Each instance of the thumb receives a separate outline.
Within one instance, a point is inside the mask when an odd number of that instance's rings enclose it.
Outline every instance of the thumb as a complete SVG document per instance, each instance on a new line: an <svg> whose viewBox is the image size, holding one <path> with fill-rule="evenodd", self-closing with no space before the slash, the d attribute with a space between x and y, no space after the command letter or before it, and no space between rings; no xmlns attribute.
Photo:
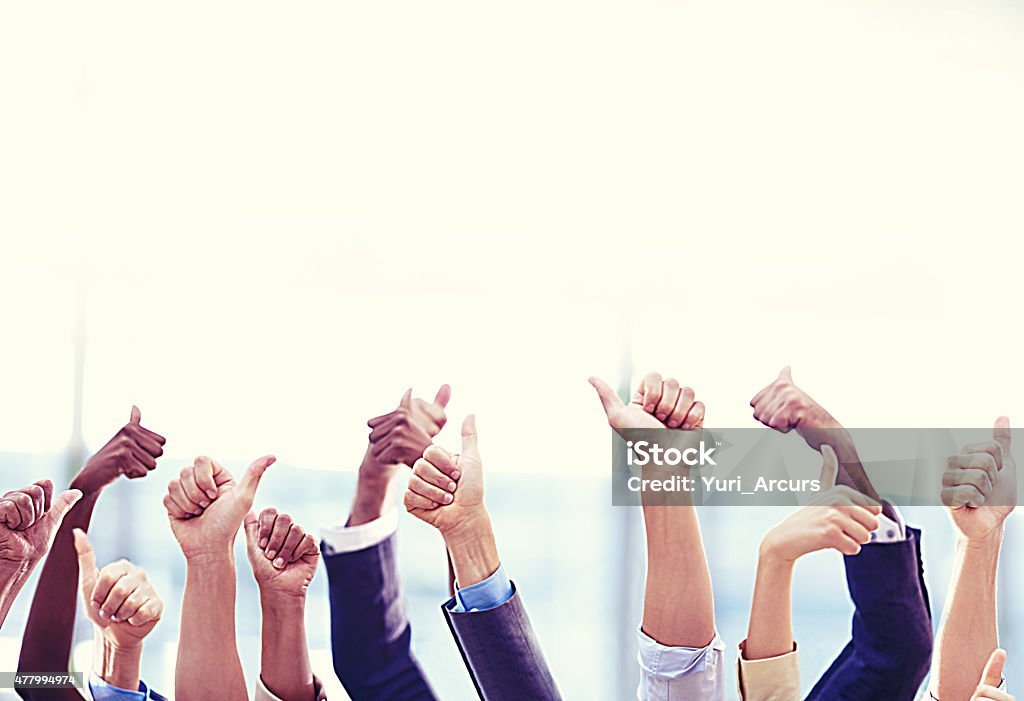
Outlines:
<svg viewBox="0 0 1024 701"><path fill-rule="evenodd" d="M471 414L464 419L461 431L462 441L461 458L473 460L479 465L480 459L477 442L477 433L475 423L475 416Z"/></svg>
<svg viewBox="0 0 1024 701"><path fill-rule="evenodd" d="M821 451L823 462L820 477L821 488L824 492L835 487L838 471L838 459L832 447L826 444L821 444Z"/></svg>
<svg viewBox="0 0 1024 701"><path fill-rule="evenodd" d="M411 404L412 392L412 388L408 388L401 398L399 406L404 408L408 408Z"/></svg>
<svg viewBox="0 0 1024 701"><path fill-rule="evenodd" d="M247 539L250 544L254 544L257 542L259 529L259 523L257 515L250 509L245 515L243 523Z"/></svg>
<svg viewBox="0 0 1024 701"><path fill-rule="evenodd" d="M446 384L442 384L437 392L433 403L443 408L447 406L450 400L452 392L450 385Z"/></svg>
<svg viewBox="0 0 1024 701"><path fill-rule="evenodd" d="M54 530L50 532L56 531L66 514L72 507L82 496L82 492L77 489L72 489L63 492L53 499L50 508L42 519Z"/></svg>
<svg viewBox="0 0 1024 701"><path fill-rule="evenodd" d="M981 682L982 685L989 685L993 687L998 687L1002 684L1004 666L1007 658L1005 650L1000 649L996 649L991 655L984 669Z"/></svg>
<svg viewBox="0 0 1024 701"><path fill-rule="evenodd" d="M614 412L624 408L624 404L612 388L612 387L600 378L594 376L589 378L589 382L596 390L605 412L608 417Z"/></svg>
<svg viewBox="0 0 1024 701"><path fill-rule="evenodd" d="M791 367L787 365L781 370L779 374L778 379L783 381L792 383L793 382L792 378Z"/></svg>
<svg viewBox="0 0 1024 701"><path fill-rule="evenodd" d="M97 572L95 552L87 535L82 529L77 528L73 530L74 545L77 556L79 569L81 576L81 588L87 595L92 593L97 577Z"/></svg>
<svg viewBox="0 0 1024 701"><path fill-rule="evenodd" d="M137 406L133 405L131 410L130 423L135 424L140 424L141 420L141 411Z"/></svg>
<svg viewBox="0 0 1024 701"><path fill-rule="evenodd" d="M1011 440L1011 431L1009 418L1005 416L1000 416L995 422L993 430L993 437L995 441L999 443L1004 452L1009 452Z"/></svg>
<svg viewBox="0 0 1024 701"><path fill-rule="evenodd" d="M276 462L276 457L272 455L268 455L257 459L250 464L246 469L238 485L250 499L254 498L258 486L264 474L269 466Z"/></svg>

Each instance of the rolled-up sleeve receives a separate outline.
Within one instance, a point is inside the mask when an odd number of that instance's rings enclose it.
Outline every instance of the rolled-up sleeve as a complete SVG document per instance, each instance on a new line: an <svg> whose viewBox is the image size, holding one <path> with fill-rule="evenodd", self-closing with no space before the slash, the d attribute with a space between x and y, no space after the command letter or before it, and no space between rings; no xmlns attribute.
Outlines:
<svg viewBox="0 0 1024 701"><path fill-rule="evenodd" d="M638 660L641 670L641 680L636 697L641 701L667 701L671 699L699 699L703 701L719 701L725 698L724 644L717 634L707 646L700 648L663 646L638 628Z"/></svg>
<svg viewBox="0 0 1024 701"><path fill-rule="evenodd" d="M737 662L737 670L740 698L744 701L800 701L800 692L799 658L795 643L792 652L778 656L756 660L745 659L745 641L740 644Z"/></svg>

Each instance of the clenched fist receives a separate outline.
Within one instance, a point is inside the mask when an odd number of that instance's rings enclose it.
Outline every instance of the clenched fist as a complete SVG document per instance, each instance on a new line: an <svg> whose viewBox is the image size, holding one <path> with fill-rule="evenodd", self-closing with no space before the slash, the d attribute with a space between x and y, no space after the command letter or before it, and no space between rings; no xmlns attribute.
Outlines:
<svg viewBox="0 0 1024 701"><path fill-rule="evenodd" d="M33 566L46 554L65 515L82 496L82 492L77 489L68 490L53 498L53 486L51 481L43 480L23 488L8 492L0 498L0 560L9 564Z"/></svg>
<svg viewBox="0 0 1024 701"><path fill-rule="evenodd" d="M101 569L97 568L95 554L87 535L80 529L74 529L74 539L81 576L81 591L86 613L89 619L107 640L122 649L137 647L161 619L163 609L163 603L142 569L125 560L121 560L107 565Z"/></svg>
<svg viewBox="0 0 1024 701"><path fill-rule="evenodd" d="M694 429L703 427L705 411L704 403L695 400L694 392L691 388L683 386L674 378L663 379L659 373L651 372L644 377L628 404L624 404L612 388L600 378L591 377L589 381L598 394L610 425L613 429L671 428Z"/></svg>
<svg viewBox="0 0 1024 701"><path fill-rule="evenodd" d="M1011 450L1011 434L1009 418L999 416L993 429L993 440L964 446L959 454L948 458L948 469L943 475L941 496L943 503L949 508L955 527L969 540L981 539L995 532L1015 508L1017 501L1017 483L1015 462Z"/></svg>
<svg viewBox="0 0 1024 701"><path fill-rule="evenodd" d="M256 460L247 467L240 481L236 483L231 474L222 466L209 458L197 457L193 465L182 469L179 478L170 482L163 502L168 514L173 532L187 558L210 553L220 554L230 549L236 535L252 505L258 485L267 468L277 460L274 456L265 456Z"/></svg>
<svg viewBox="0 0 1024 701"><path fill-rule="evenodd" d="M156 461L163 453L164 437L143 427L141 423L141 411L133 405L129 423L124 426L95 454L90 458L71 485L87 494L101 489L123 475L131 479L145 476L150 471L156 468Z"/></svg>
<svg viewBox="0 0 1024 701"><path fill-rule="evenodd" d="M369 420L367 424L372 430L369 437L371 457L383 464L405 464L411 466L424 452L446 423L445 409L451 397L451 388L446 384L439 388L433 401L429 403L421 399L412 397L412 389L407 390L401 399L398 407L393 411Z"/></svg>
<svg viewBox="0 0 1024 701"><path fill-rule="evenodd" d="M307 533L287 514L279 513L276 509L266 508L257 516L250 511L245 517L245 527L248 557L258 584L264 594L272 592L288 595L304 596L315 573L319 558L319 547L313 536Z"/></svg>
<svg viewBox="0 0 1024 701"><path fill-rule="evenodd" d="M762 543L761 550L762 557L776 558L791 562L808 553L831 548L848 556L860 553L861 546L869 542L871 532L878 528L882 506L850 487L834 486L839 467L835 452L827 444L822 446L823 463L820 480L822 492L767 533Z"/></svg>

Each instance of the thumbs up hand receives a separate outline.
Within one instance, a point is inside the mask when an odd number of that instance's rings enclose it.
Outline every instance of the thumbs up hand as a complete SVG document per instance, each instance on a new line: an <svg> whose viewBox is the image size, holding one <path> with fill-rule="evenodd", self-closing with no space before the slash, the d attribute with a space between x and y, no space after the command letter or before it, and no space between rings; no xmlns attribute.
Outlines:
<svg viewBox="0 0 1024 701"><path fill-rule="evenodd" d="M141 411L133 405L129 423L124 426L95 454L91 457L71 485L87 494L100 490L122 475L132 479L145 476L150 471L156 468L156 461L163 453L164 437L143 427L141 423Z"/></svg>
<svg viewBox="0 0 1024 701"><path fill-rule="evenodd" d="M451 397L451 387L445 383L438 390L432 403L413 397L411 389L407 390L401 399L398 407L392 412L370 419L370 453L375 460L384 465L401 464L412 465L424 452L446 423L445 409Z"/></svg>
<svg viewBox="0 0 1024 701"><path fill-rule="evenodd" d="M941 496L943 503L949 508L954 525L969 540L979 540L997 532L1017 504L1017 483L1015 462L1011 450L1011 434L1009 418L999 417L995 422L992 441L965 445L959 454L948 458L948 468L943 476Z"/></svg>
<svg viewBox="0 0 1024 701"><path fill-rule="evenodd" d="M477 436L474 415L468 415L463 424L461 453L454 456L438 446L430 446L415 464L404 498L404 504L408 512L436 528L447 538L455 532L465 530L482 519L487 519L484 503L484 489L481 459L477 445Z"/></svg>
<svg viewBox="0 0 1024 701"><path fill-rule="evenodd" d="M269 455L257 459L249 465L237 483L225 468L209 458L202 456L196 458L193 465L183 468L178 479L171 481L163 501L170 521L172 530L187 559L208 554L221 556L230 552L235 537L253 503L257 488L267 468L277 460Z"/></svg>
<svg viewBox="0 0 1024 701"><path fill-rule="evenodd" d="M819 444L810 434L817 429L838 429L842 426L820 405L793 382L791 370L787 365L774 381L757 393L750 403L754 410L753 414L755 419L767 426L783 433L796 428L816 450Z"/></svg>
<svg viewBox="0 0 1024 701"><path fill-rule="evenodd" d="M791 562L808 553L831 548L848 556L860 553L861 546L869 542L871 532L878 528L881 505L853 489L835 484L838 471L838 460L831 446L824 444L822 448L823 464L820 479L821 492L806 504L768 532L761 544L761 557Z"/></svg>
<svg viewBox="0 0 1024 701"><path fill-rule="evenodd" d="M1015 701L1015 697L999 689L1003 680L1003 671L1006 660L1006 652L1000 648L992 653L984 670L980 685L971 697L971 701Z"/></svg>
<svg viewBox="0 0 1024 701"><path fill-rule="evenodd" d="M106 640L122 650L138 647L159 621L163 611L163 603L142 569L125 560L113 562L98 570L95 554L87 535L80 529L74 529L74 543L78 558L82 594L86 615Z"/></svg>
<svg viewBox="0 0 1024 701"><path fill-rule="evenodd" d="M48 480L42 480L26 487L8 492L0 498L0 562L19 568L23 566L32 567L46 554L65 515L82 496L82 492L77 489L68 490L53 498L53 484Z"/></svg>
<svg viewBox="0 0 1024 701"><path fill-rule="evenodd" d="M705 408L703 403L694 399L694 391L688 387L681 387L678 381L673 378L663 379L659 373L651 372L644 377L628 404L624 404L612 388L602 379L592 376L589 381L597 392L610 426L614 429L671 428L693 429L703 427Z"/></svg>

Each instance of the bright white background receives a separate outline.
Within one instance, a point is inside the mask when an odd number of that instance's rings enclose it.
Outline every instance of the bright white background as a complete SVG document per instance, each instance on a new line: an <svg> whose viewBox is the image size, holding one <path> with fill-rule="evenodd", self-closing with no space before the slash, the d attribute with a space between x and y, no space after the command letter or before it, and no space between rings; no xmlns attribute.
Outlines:
<svg viewBox="0 0 1024 701"><path fill-rule="evenodd" d="M442 381L454 385L453 420L476 411L489 471L530 475L539 494L548 480L605 478L607 437L585 377L596 372L616 380L625 356L636 374L654 367L694 385L707 402L709 424L751 426L747 401L783 365L850 426L984 425L1001 412L1024 422L1019 361L1024 159L1024 10L1012 2L782 2L303 3L8 3L0 7L0 395L0 451L58 453L71 437L74 327L83 318L86 337L84 438L96 449L138 403L146 422L166 434L175 459L206 453L234 461L273 451L291 466L351 469L361 453L365 418L390 408L407 385L427 395ZM607 560L620 554L586 524L618 522L610 507L557 504L562 522L582 524L576 535ZM583 649L576 666L594 669L593 629L543 629L547 648ZM581 570L576 577L539 578L545 597L565 600L600 574ZM591 688L562 652L557 671L570 698L586 698ZM949 564L938 561L933 586L942 591ZM633 654L627 640L610 645L625 660ZM602 601L610 621L622 603ZM13 615L3 634L17 635Z"/></svg>

